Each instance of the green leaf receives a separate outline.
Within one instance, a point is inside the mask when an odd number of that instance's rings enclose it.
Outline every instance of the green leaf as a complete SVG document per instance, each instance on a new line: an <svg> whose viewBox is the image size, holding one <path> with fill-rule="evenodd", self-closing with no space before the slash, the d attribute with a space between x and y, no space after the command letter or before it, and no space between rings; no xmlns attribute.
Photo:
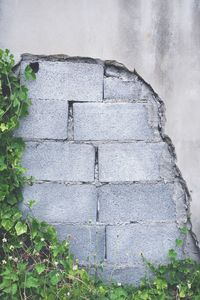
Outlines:
<svg viewBox="0 0 200 300"><path fill-rule="evenodd" d="M9 195L9 198L7 200L8 204L13 205L17 203L18 201L17 197L13 195Z"/></svg>
<svg viewBox="0 0 200 300"><path fill-rule="evenodd" d="M8 125L4 124L6 123L1 123L0 126L0 131L4 132L5 131L8 129Z"/></svg>
<svg viewBox="0 0 200 300"><path fill-rule="evenodd" d="M180 229L181 234L187 235L186 234L188 233L189 229L185 226L181 228Z"/></svg>
<svg viewBox="0 0 200 300"><path fill-rule="evenodd" d="M15 229L18 236L23 234L27 232L27 225L26 224L19 221L20 222L17 222L16 226L15 224Z"/></svg>
<svg viewBox="0 0 200 300"><path fill-rule="evenodd" d="M2 225L7 231L11 229L14 225L13 221L8 219L4 219L6 220L2 220Z"/></svg>
<svg viewBox="0 0 200 300"><path fill-rule="evenodd" d="M34 219L32 221L31 234L32 238L34 238L38 235L39 231L39 226L38 222Z"/></svg>
<svg viewBox="0 0 200 300"><path fill-rule="evenodd" d="M162 278L157 278L154 282L155 286L156 284L157 289L161 290L166 289L168 285L167 284L166 280L160 279Z"/></svg>
<svg viewBox="0 0 200 300"><path fill-rule="evenodd" d="M20 104L20 100L15 96L13 100L13 107L19 106Z"/></svg>
<svg viewBox="0 0 200 300"><path fill-rule="evenodd" d="M9 192L9 185L7 184L1 184L0 187L0 201L3 201Z"/></svg>
<svg viewBox="0 0 200 300"><path fill-rule="evenodd" d="M58 273L56 273L52 275L51 274L50 281L52 285L56 285L60 280L60 274Z"/></svg>
<svg viewBox="0 0 200 300"><path fill-rule="evenodd" d="M186 296L187 288L181 285L178 286L179 290L179 294L180 298L185 298Z"/></svg>
<svg viewBox="0 0 200 300"><path fill-rule="evenodd" d="M177 254L175 250L174 249L170 249L168 253L169 258L173 260L175 260L177 256Z"/></svg>
<svg viewBox="0 0 200 300"><path fill-rule="evenodd" d="M22 215L21 211L16 211L18 212L14 213L13 218L12 216L13 221L16 221L22 217Z"/></svg>
<svg viewBox="0 0 200 300"><path fill-rule="evenodd" d="M12 295L16 295L17 291L17 284L12 284L11 291Z"/></svg>
<svg viewBox="0 0 200 300"><path fill-rule="evenodd" d="M17 284L13 284L7 288L4 289L4 292L7 294L16 295L17 291ZM10 298L13 299L13 298L14 297Z"/></svg>
<svg viewBox="0 0 200 300"><path fill-rule="evenodd" d="M25 72L24 72L26 80L35 80L36 78L36 76L34 72L30 66L31 65L27 65L25 69Z"/></svg>
<svg viewBox="0 0 200 300"><path fill-rule="evenodd" d="M30 276L26 279L25 286L25 287L30 288L38 288L39 286L39 282L38 278L32 277L34 276Z"/></svg>
<svg viewBox="0 0 200 300"><path fill-rule="evenodd" d="M38 202L35 200L29 200L28 202L28 206L30 209Z"/></svg>
<svg viewBox="0 0 200 300"><path fill-rule="evenodd" d="M179 247L183 245L183 240L179 239L176 239L176 246Z"/></svg>
<svg viewBox="0 0 200 300"><path fill-rule="evenodd" d="M44 264L38 263L40 264L35 265L35 268L38 274L41 274L45 269L46 268Z"/></svg>
<svg viewBox="0 0 200 300"><path fill-rule="evenodd" d="M117 288L112 290L110 299L113 300L126 300L128 295L126 291L124 290L126 289L121 288Z"/></svg>

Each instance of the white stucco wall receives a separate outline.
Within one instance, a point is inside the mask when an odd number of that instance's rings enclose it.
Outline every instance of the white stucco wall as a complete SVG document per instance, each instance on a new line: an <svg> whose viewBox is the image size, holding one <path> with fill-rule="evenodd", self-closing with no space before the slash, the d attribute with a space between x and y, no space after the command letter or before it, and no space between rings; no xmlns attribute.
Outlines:
<svg viewBox="0 0 200 300"><path fill-rule="evenodd" d="M167 117L166 132L172 138L178 157L178 164L192 194L192 217L194 229L200 240L200 120L200 27L200 0L194 0L54 0L0 0L0 48L10 48L17 59L21 53L27 52L37 54L48 54L63 53L71 55L87 56L118 60L132 69L135 68L144 79L149 82L165 102L167 110Z"/></svg>

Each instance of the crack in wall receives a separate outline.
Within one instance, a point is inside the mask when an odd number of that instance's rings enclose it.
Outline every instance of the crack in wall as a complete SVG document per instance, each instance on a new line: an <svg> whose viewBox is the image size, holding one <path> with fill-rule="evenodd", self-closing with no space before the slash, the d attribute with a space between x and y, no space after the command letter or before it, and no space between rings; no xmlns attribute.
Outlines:
<svg viewBox="0 0 200 300"><path fill-rule="evenodd" d="M72 141L74 138L74 123L73 108L73 103L72 101L68 101L68 112L67 127L67 137L66 141ZM61 141L63 140L61 139L60 139ZM49 140L51 140L50 138Z"/></svg>

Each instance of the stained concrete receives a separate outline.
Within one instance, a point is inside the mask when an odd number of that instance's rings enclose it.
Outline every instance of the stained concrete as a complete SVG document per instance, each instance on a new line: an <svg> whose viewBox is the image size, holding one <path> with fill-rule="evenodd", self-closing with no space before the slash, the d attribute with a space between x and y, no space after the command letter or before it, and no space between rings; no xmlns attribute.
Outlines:
<svg viewBox="0 0 200 300"><path fill-rule="evenodd" d="M199 135L200 129L199 119L200 111L199 97L200 89L200 0L97 0L42 0L0 0L0 48L10 48L17 58L24 52L43 54L63 53L88 57L98 57L104 59L114 59L124 63L131 69L135 68L155 89L164 100L167 108L166 114L167 118L166 131L172 139L178 155L178 163L192 193L192 217L194 228L200 239L200 139Z"/></svg>

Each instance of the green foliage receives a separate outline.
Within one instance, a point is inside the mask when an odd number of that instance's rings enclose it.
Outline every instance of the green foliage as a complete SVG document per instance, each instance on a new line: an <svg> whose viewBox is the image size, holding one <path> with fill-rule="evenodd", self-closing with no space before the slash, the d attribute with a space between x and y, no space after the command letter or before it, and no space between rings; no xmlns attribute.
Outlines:
<svg viewBox="0 0 200 300"><path fill-rule="evenodd" d="M32 179L24 175L25 170L21 165L21 158L24 148L24 143L21 138L14 137L13 132L19 125L20 118L27 115L29 106L31 102L28 96L28 91L26 87L20 84L20 79L13 73L14 59L8 50L0 50L0 200L1 204L0 215L0 300L25 300L29 299L34 300L43 299L47 300L64 299L79 300L79 299L92 300L140 300L189 299L200 300L200 265L195 261L187 259L181 261L177 260L177 253L173 248L169 252L169 264L156 267L145 261L154 276L150 279L144 279L139 287L129 286L123 286L119 283L108 286L95 278L90 276L85 269L79 267L69 251L69 245L66 241L59 243L54 228L46 223L31 217L23 218L18 206L22 199L22 187L26 184L32 184ZM26 80L34 80L36 76L31 67L27 66L25 73ZM183 240L176 239L176 247L182 246ZM187 228L181 228L181 234L187 234ZM31 199L28 204L31 209L35 201Z"/></svg>

